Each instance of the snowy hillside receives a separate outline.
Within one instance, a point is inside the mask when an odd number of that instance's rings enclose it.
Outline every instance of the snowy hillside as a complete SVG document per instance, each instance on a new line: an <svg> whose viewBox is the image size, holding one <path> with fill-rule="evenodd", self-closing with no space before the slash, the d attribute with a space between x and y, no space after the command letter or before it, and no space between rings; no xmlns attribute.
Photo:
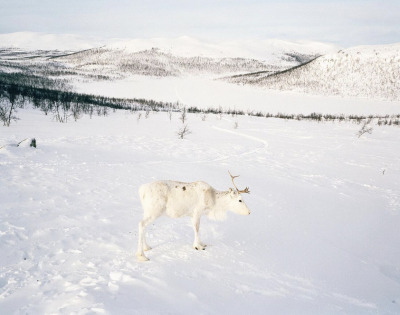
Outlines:
<svg viewBox="0 0 400 315"><path fill-rule="evenodd" d="M267 41L223 42L219 44L203 42L187 37L172 39L155 39L143 40L137 39L117 42L106 46L72 54L55 60L67 65L75 70L96 73L103 75L114 75L119 74L125 77L129 75L162 76L173 76L206 74L219 75L260 71L266 71L270 73L295 66L328 52L333 51L336 47L328 44L308 42L302 43L296 43L274 40Z"/></svg>
<svg viewBox="0 0 400 315"><path fill-rule="evenodd" d="M76 123L59 124L37 111L19 110L21 120L7 128L0 126L0 314L396 314L400 314L400 188L399 127L375 127L372 133L356 138L361 125L350 123L322 123L241 116L237 117L208 115L204 122L200 115L188 114L188 125L192 133L182 140L175 133L182 124L175 112L171 121L166 113L151 113L146 120L145 113L118 112L108 117L84 117ZM137 192L139 185L158 179L172 179L184 181L205 180L217 189L225 190L232 186L228 171L242 175L236 180L239 187L249 186L252 194L243 196L252 213L244 217L230 213L226 221L218 222L203 218L200 230L202 241L209 245L205 251L192 250L193 234L189 219L160 219L148 227L148 240L153 249L146 254L151 260L146 263L136 262L137 226L142 214ZM37 149L30 148L28 141L15 145L26 137L36 137Z"/></svg>
<svg viewBox="0 0 400 315"><path fill-rule="evenodd" d="M275 74L263 73L250 74L228 78L227 80L234 83L255 85L272 89L297 91L315 94L329 95L352 96L387 99L390 100L400 100L400 44L392 44L394 45L376 46L361 46L339 51L339 52L322 56L307 64L290 70Z"/></svg>
<svg viewBox="0 0 400 315"><path fill-rule="evenodd" d="M131 75L154 76L162 77L169 76L180 76L186 74L202 74L206 73L211 74L242 73L248 71L275 71L279 68L277 68L254 59L236 58L214 58L195 56L197 57L181 57L166 53L156 48L149 50L134 52L121 48L114 48L102 47L72 54L67 56L53 59L55 61L61 63L78 72L78 73L116 77L125 77Z"/></svg>

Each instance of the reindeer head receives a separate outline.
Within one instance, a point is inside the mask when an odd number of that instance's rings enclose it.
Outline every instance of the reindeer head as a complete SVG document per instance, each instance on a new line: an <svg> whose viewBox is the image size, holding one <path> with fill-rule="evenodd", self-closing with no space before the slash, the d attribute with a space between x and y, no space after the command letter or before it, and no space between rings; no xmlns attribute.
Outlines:
<svg viewBox="0 0 400 315"><path fill-rule="evenodd" d="M247 187L243 190L239 190L235 184L233 179L239 176L234 176L228 171L231 177L232 181L233 184L236 190L230 188L229 191L233 204L232 211L237 213L239 214L246 215L250 214L250 210L248 209L241 196L242 193L250 193L249 188Z"/></svg>

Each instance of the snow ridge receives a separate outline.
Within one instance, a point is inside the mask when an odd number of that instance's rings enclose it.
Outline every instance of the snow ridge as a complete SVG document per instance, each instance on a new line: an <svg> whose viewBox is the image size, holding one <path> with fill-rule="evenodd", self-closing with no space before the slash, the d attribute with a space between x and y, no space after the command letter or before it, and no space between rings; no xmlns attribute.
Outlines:
<svg viewBox="0 0 400 315"><path fill-rule="evenodd" d="M400 44L391 44L393 45L375 46L361 46L339 51L337 53L325 55L299 67L284 71L271 75L268 73L256 73L233 77L226 79L230 82L234 83L254 85L264 87L271 89L296 91L314 94L349 96L388 99L387 100L400 100Z"/></svg>

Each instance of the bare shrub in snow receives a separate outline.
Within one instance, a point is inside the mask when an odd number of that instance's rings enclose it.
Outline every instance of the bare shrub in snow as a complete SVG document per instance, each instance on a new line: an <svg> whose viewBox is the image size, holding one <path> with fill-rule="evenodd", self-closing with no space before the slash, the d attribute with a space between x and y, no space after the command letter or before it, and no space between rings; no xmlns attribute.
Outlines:
<svg viewBox="0 0 400 315"><path fill-rule="evenodd" d="M183 138L189 134L191 134L191 132L188 127L186 123L184 126L183 124L183 127L178 130L177 134L180 139L185 139Z"/></svg>
<svg viewBox="0 0 400 315"><path fill-rule="evenodd" d="M88 113L91 120L94 112L94 106L90 105L88 111Z"/></svg>
<svg viewBox="0 0 400 315"><path fill-rule="evenodd" d="M20 97L17 86L13 85L10 85L7 90L0 94L0 119L3 123L4 126L10 126L11 122L19 119L15 116L17 109L23 106L23 99Z"/></svg>
<svg viewBox="0 0 400 315"><path fill-rule="evenodd" d="M180 118L179 118L182 122L182 124L185 124L185 122L187 119L187 111L185 106L182 110Z"/></svg>
<svg viewBox="0 0 400 315"><path fill-rule="evenodd" d="M359 139L363 134L367 133L371 134L373 129L369 124L370 124L371 120L372 119L367 119L369 120L365 120L363 124L361 129L360 129L357 134Z"/></svg>
<svg viewBox="0 0 400 315"><path fill-rule="evenodd" d="M219 114L218 113L219 120L222 120L223 114L223 110L221 106L220 106L218 110Z"/></svg>
<svg viewBox="0 0 400 315"><path fill-rule="evenodd" d="M68 119L71 115L69 112L70 108L70 104L65 102L58 101L54 101L52 107L52 112L54 120L61 123L67 123Z"/></svg>
<svg viewBox="0 0 400 315"><path fill-rule="evenodd" d="M72 105L71 108L72 115L75 121L77 121L80 117L81 119L82 110L78 103L76 103Z"/></svg>

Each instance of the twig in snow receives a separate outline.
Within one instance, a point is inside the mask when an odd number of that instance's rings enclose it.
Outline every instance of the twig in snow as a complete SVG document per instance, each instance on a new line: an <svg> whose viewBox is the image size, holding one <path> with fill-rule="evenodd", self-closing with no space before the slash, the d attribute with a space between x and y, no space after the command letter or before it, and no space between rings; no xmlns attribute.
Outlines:
<svg viewBox="0 0 400 315"><path fill-rule="evenodd" d="M20 144L28 139L28 138L25 139L17 143L17 146L18 148Z"/></svg>

